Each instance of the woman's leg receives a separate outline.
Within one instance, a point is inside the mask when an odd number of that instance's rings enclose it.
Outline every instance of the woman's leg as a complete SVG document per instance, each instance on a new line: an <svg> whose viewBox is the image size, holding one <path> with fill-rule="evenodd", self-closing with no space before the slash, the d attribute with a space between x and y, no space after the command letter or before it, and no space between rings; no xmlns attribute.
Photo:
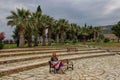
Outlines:
<svg viewBox="0 0 120 80"><path fill-rule="evenodd" d="M64 65L62 61L61 60L62 67L61 65L60 69L63 74L65 74L64 70L63 69L63 65Z"/></svg>
<svg viewBox="0 0 120 80"><path fill-rule="evenodd" d="M63 74L65 74L64 70L63 70L61 66L61 69L60 69Z"/></svg>
<svg viewBox="0 0 120 80"><path fill-rule="evenodd" d="M61 60L59 66L56 70L57 72L60 71L64 74L65 74L64 70L62 69L63 67L63 62Z"/></svg>

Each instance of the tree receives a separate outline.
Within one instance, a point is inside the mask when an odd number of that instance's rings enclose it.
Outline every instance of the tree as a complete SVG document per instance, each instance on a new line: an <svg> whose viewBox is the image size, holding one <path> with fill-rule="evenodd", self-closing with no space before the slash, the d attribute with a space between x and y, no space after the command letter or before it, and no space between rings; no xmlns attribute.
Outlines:
<svg viewBox="0 0 120 80"><path fill-rule="evenodd" d="M34 27L33 31L34 35L34 38L35 36L34 41L34 46L38 46L38 42L39 34L39 28L40 30L42 23L41 25L42 20L41 22L42 15L42 11L40 6L38 6L36 12L32 14L32 16L34 23L33 21Z"/></svg>
<svg viewBox="0 0 120 80"><path fill-rule="evenodd" d="M32 28L28 26L28 27L25 32L26 32L25 35L26 38L28 43L28 47L32 47L32 41L33 29ZM30 26L31 26L31 25L30 24Z"/></svg>
<svg viewBox="0 0 120 80"><path fill-rule="evenodd" d="M117 24L112 27L112 33L116 35L118 37L118 41L119 43L120 35L120 20Z"/></svg>
<svg viewBox="0 0 120 80"><path fill-rule="evenodd" d="M76 33L78 41L82 40L81 39L81 34L82 30L80 26L78 24L76 32L78 33Z"/></svg>
<svg viewBox="0 0 120 80"><path fill-rule="evenodd" d="M95 27L93 28L94 38L95 42L98 38L101 31L101 28L99 27Z"/></svg>
<svg viewBox="0 0 120 80"><path fill-rule="evenodd" d="M19 33L18 31L19 34L19 38L20 36L19 40L20 38L19 43L19 47L24 47L24 41L25 43L24 37L26 25L26 20L29 18L30 12L29 10L26 10L22 8L23 9L17 9L17 11L16 12L12 11L11 10L11 15L7 17L8 20L7 25L19 27Z"/></svg>
<svg viewBox="0 0 120 80"><path fill-rule="evenodd" d="M12 36L15 41L16 39L17 47L19 47L19 34L18 33L19 29L18 28L20 27L16 27L13 32L13 35Z"/></svg>
<svg viewBox="0 0 120 80"><path fill-rule="evenodd" d="M90 26L88 26L88 35L87 39L93 41L93 37L95 37L93 35L94 31L92 25Z"/></svg>
<svg viewBox="0 0 120 80"><path fill-rule="evenodd" d="M47 22L48 16L46 15L42 15L41 19L41 23L42 33L42 40L43 38L42 42L42 46L45 46L46 44L46 27L48 26Z"/></svg>
<svg viewBox="0 0 120 80"><path fill-rule="evenodd" d="M85 26L81 28L81 34L83 37L84 43L85 45L87 37L89 35L88 31L89 32L87 27Z"/></svg>
<svg viewBox="0 0 120 80"><path fill-rule="evenodd" d="M57 19L56 21L55 19L54 25L52 31L52 35L55 35L55 40L58 44L60 40L59 41L60 33L60 26Z"/></svg>
<svg viewBox="0 0 120 80"><path fill-rule="evenodd" d="M76 34L77 28L77 24L73 23L72 22L71 27L72 38L73 42L75 38L76 40L77 36Z"/></svg>
<svg viewBox="0 0 120 80"><path fill-rule="evenodd" d="M51 43L51 33L53 29L54 24L55 26L55 21L53 17L48 16L48 44L50 47Z"/></svg>
<svg viewBox="0 0 120 80"><path fill-rule="evenodd" d="M60 31L61 35L60 38L60 42L63 43L64 41L64 34L66 33L64 33L66 29L68 26L68 20L63 19L59 19L58 22L58 26L60 26Z"/></svg>

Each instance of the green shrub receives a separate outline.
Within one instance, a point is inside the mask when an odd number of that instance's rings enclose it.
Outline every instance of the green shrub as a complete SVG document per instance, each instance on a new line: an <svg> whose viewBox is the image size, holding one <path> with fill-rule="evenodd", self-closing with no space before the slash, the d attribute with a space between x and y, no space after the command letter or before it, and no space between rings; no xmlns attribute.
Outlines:
<svg viewBox="0 0 120 80"><path fill-rule="evenodd" d="M100 39L96 39L96 42L100 42Z"/></svg>
<svg viewBox="0 0 120 80"><path fill-rule="evenodd" d="M107 38L105 38L104 41L104 43L110 42L111 41Z"/></svg>
<svg viewBox="0 0 120 80"><path fill-rule="evenodd" d="M77 43L78 42L77 37L75 37L72 42L73 43Z"/></svg>
<svg viewBox="0 0 120 80"><path fill-rule="evenodd" d="M4 46L1 39L0 40L0 49L3 49Z"/></svg>
<svg viewBox="0 0 120 80"><path fill-rule="evenodd" d="M0 49L3 49L4 45L0 43Z"/></svg>
<svg viewBox="0 0 120 80"><path fill-rule="evenodd" d="M5 36L4 32L0 32L0 49L2 49L4 45L3 45L2 41L5 37Z"/></svg>
<svg viewBox="0 0 120 80"><path fill-rule="evenodd" d="M65 43L70 43L70 41L69 40L65 40L64 44Z"/></svg>
<svg viewBox="0 0 120 80"><path fill-rule="evenodd" d="M72 42L73 44L78 42L78 40L74 39Z"/></svg>

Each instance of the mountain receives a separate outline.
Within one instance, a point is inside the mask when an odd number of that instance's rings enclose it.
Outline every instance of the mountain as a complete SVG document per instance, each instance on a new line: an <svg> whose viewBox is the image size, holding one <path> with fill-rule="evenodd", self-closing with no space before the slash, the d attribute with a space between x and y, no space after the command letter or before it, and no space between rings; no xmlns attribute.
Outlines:
<svg viewBox="0 0 120 80"><path fill-rule="evenodd" d="M103 34L111 34L112 32L111 28L115 25L107 25L105 26L99 26L102 28Z"/></svg>

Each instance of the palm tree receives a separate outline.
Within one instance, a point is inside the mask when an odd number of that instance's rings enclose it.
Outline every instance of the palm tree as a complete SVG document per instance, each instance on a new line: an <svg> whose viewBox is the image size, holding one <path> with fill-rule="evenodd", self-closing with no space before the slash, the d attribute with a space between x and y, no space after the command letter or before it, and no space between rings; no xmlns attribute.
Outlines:
<svg viewBox="0 0 120 80"><path fill-rule="evenodd" d="M33 32L31 28L29 26L26 30L26 33L25 33L28 44L28 47L32 47L32 34Z"/></svg>
<svg viewBox="0 0 120 80"><path fill-rule="evenodd" d="M64 34L66 28L68 27L68 21L64 19L59 19L58 23L60 27L60 32L61 34L60 39L61 37L60 42L62 42L63 44L64 40L64 36L65 32Z"/></svg>
<svg viewBox="0 0 120 80"><path fill-rule="evenodd" d="M20 38L19 43L19 47L24 47L24 37L26 25L26 21L29 17L30 13L29 10L26 10L22 8L23 9L17 9L17 12L11 11L11 15L6 18L10 20L7 22L7 25L19 27L19 35L20 36L19 40Z"/></svg>
<svg viewBox="0 0 120 80"><path fill-rule="evenodd" d="M46 15L42 15L41 20L42 33L42 40L43 38L42 42L42 46L45 46L46 44L46 28L48 24L48 20L47 22L48 16Z"/></svg>
<svg viewBox="0 0 120 80"><path fill-rule="evenodd" d="M53 17L48 16L48 44L50 47L51 43L51 32L53 28L54 24L55 26L55 21Z"/></svg>
<svg viewBox="0 0 120 80"><path fill-rule="evenodd" d="M39 32L39 28L41 27L41 23L42 11L40 7L41 6L38 6L36 12L32 14L33 19L34 23L33 22L34 26L34 32L33 30L34 34L34 36L35 38L34 37L35 43L34 41L34 46L38 46L38 42Z"/></svg>
<svg viewBox="0 0 120 80"><path fill-rule="evenodd" d="M56 21L55 19L54 25L52 31L52 32L55 36L55 40L58 44L60 40L59 41L60 33L60 26L57 19Z"/></svg>
<svg viewBox="0 0 120 80"><path fill-rule="evenodd" d="M71 28L69 26L66 31L66 41L69 41L73 39L72 37Z"/></svg>
<svg viewBox="0 0 120 80"><path fill-rule="evenodd" d="M26 36L28 43L28 47L32 47L32 36L34 33L34 29L36 28L35 23L34 17L34 13L31 13L31 14L26 22L27 27L26 28Z"/></svg>
<svg viewBox="0 0 120 80"><path fill-rule="evenodd" d="M13 35L12 36L15 41L16 39L17 47L19 47L19 40L18 29L19 31L18 27L16 27L13 32Z"/></svg>
<svg viewBox="0 0 120 80"><path fill-rule="evenodd" d="M84 44L86 43L86 39L88 35L88 30L86 26L84 27L82 27L81 34L83 36Z"/></svg>
<svg viewBox="0 0 120 80"><path fill-rule="evenodd" d="M96 41L99 36L100 31L101 33L101 28L99 27L95 27L93 28L94 34L94 40Z"/></svg>
<svg viewBox="0 0 120 80"><path fill-rule="evenodd" d="M77 28L76 33L78 41L82 40L81 39L81 37L80 36L82 31L80 30L82 30L80 26L78 24Z"/></svg>
<svg viewBox="0 0 120 80"><path fill-rule="evenodd" d="M73 23L72 22L71 27L72 39L72 40L76 39L77 35L76 34L77 28L77 24Z"/></svg>
<svg viewBox="0 0 120 80"><path fill-rule="evenodd" d="M93 25L89 26L88 27L88 32L89 34L88 39L92 41L93 41L94 35L94 28L91 26Z"/></svg>

